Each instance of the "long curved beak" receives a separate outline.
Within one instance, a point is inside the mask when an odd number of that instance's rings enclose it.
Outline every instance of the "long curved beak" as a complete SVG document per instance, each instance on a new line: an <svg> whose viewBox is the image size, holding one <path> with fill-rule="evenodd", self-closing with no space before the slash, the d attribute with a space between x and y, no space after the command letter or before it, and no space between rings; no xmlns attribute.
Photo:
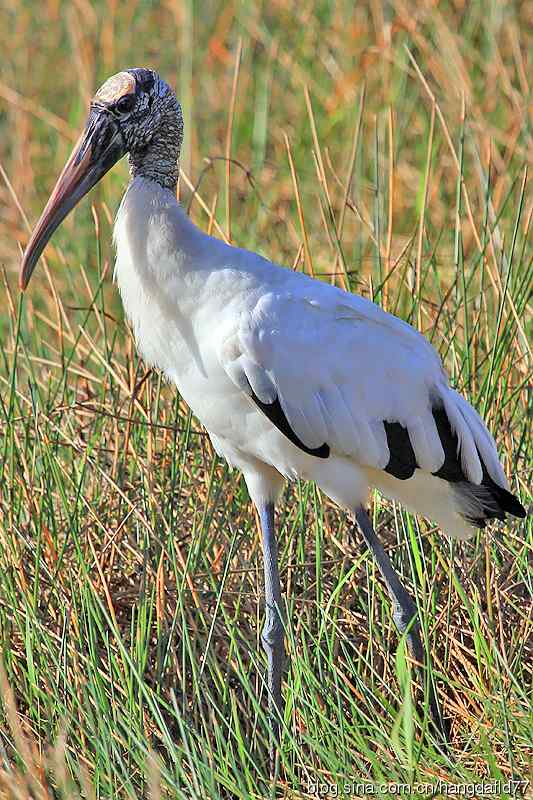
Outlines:
<svg viewBox="0 0 533 800"><path fill-rule="evenodd" d="M118 123L107 110L99 107L92 107L85 129L60 175L43 212L34 230L24 254L19 277L20 289L25 290L38 260L50 238L63 220L80 200L126 152L124 140Z"/></svg>

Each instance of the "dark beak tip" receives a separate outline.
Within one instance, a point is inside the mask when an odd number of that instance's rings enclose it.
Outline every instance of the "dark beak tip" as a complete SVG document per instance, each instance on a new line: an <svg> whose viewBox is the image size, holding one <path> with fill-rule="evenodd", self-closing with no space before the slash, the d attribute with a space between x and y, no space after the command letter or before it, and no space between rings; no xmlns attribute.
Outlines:
<svg viewBox="0 0 533 800"><path fill-rule="evenodd" d="M20 269L19 274L19 281L18 279L19 289L24 293L28 286L33 270L33 266L29 267L27 258L25 253L22 260Z"/></svg>

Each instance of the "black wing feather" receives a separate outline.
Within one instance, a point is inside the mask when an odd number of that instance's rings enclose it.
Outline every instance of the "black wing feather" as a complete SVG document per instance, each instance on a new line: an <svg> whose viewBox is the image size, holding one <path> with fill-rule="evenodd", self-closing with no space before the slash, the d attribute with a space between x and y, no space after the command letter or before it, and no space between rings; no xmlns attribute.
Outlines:
<svg viewBox="0 0 533 800"><path fill-rule="evenodd" d="M385 468L386 472L401 480L406 480L412 477L417 466L415 454L408 433L407 428L403 426L398 422L391 422L385 421L384 424L390 456L389 461Z"/></svg>
<svg viewBox="0 0 533 800"><path fill-rule="evenodd" d="M444 408L434 407L432 413L446 458L440 469L432 474L436 477L454 484L460 484L460 491L468 493L470 484L462 469L459 454L459 444L457 436L453 431ZM419 467L409 436L407 428L397 422L383 421L390 455L384 471L401 480L408 480ZM505 519L505 512L518 517L526 517L526 511L514 495L494 482L480 457L483 470L482 485L488 489L491 500L490 507L483 508L486 517L472 518L468 520L479 527L485 527L485 519L492 518ZM277 397L272 403L265 403L260 400L250 386L251 399L272 423L296 446L304 452L315 457L326 459L330 454L330 446L326 443L317 448L308 448L292 429Z"/></svg>
<svg viewBox="0 0 533 800"><path fill-rule="evenodd" d="M432 474L436 477L454 484L459 484L458 491L467 495L473 488L464 473L460 462L458 438L452 429L444 407L434 407L432 413L446 458L440 469ZM399 422L384 422L390 454L390 459L384 470L400 480L410 479L418 467L407 429ZM485 519L494 518L505 520L505 512L518 517L526 517L526 512L520 502L512 493L496 484L489 474L480 456L483 472L482 484L488 491L489 502L483 509L485 517L468 518L469 522L480 527L485 527Z"/></svg>
<svg viewBox="0 0 533 800"><path fill-rule="evenodd" d="M309 448L303 443L291 427L277 397L272 403L263 403L257 396L250 386L251 399L272 423L297 447L307 454L323 459L327 459L330 454L330 449L329 445L325 443L317 448Z"/></svg>

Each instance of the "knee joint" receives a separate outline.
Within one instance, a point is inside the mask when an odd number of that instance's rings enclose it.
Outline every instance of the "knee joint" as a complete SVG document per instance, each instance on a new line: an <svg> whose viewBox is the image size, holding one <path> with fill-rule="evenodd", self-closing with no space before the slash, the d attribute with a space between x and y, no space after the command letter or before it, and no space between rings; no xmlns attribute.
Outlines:
<svg viewBox="0 0 533 800"><path fill-rule="evenodd" d="M283 630L283 625L278 612L276 609L268 609L267 613L267 617L261 636L262 641L264 646L269 649L283 642L284 631Z"/></svg>
<svg viewBox="0 0 533 800"><path fill-rule="evenodd" d="M398 630L403 634L407 630L412 622L411 631L412 631L418 628L418 624L416 608L412 604L407 609L395 604L393 614L393 619Z"/></svg>

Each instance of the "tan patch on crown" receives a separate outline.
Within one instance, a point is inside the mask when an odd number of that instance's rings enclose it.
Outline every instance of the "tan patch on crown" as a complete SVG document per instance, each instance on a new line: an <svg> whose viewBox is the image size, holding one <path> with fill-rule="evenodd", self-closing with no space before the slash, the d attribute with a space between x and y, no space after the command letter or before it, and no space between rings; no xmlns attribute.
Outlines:
<svg viewBox="0 0 533 800"><path fill-rule="evenodd" d="M107 104L115 102L125 95L135 92L136 85L134 76L127 72L119 72L108 79L100 88L97 92L94 99Z"/></svg>

